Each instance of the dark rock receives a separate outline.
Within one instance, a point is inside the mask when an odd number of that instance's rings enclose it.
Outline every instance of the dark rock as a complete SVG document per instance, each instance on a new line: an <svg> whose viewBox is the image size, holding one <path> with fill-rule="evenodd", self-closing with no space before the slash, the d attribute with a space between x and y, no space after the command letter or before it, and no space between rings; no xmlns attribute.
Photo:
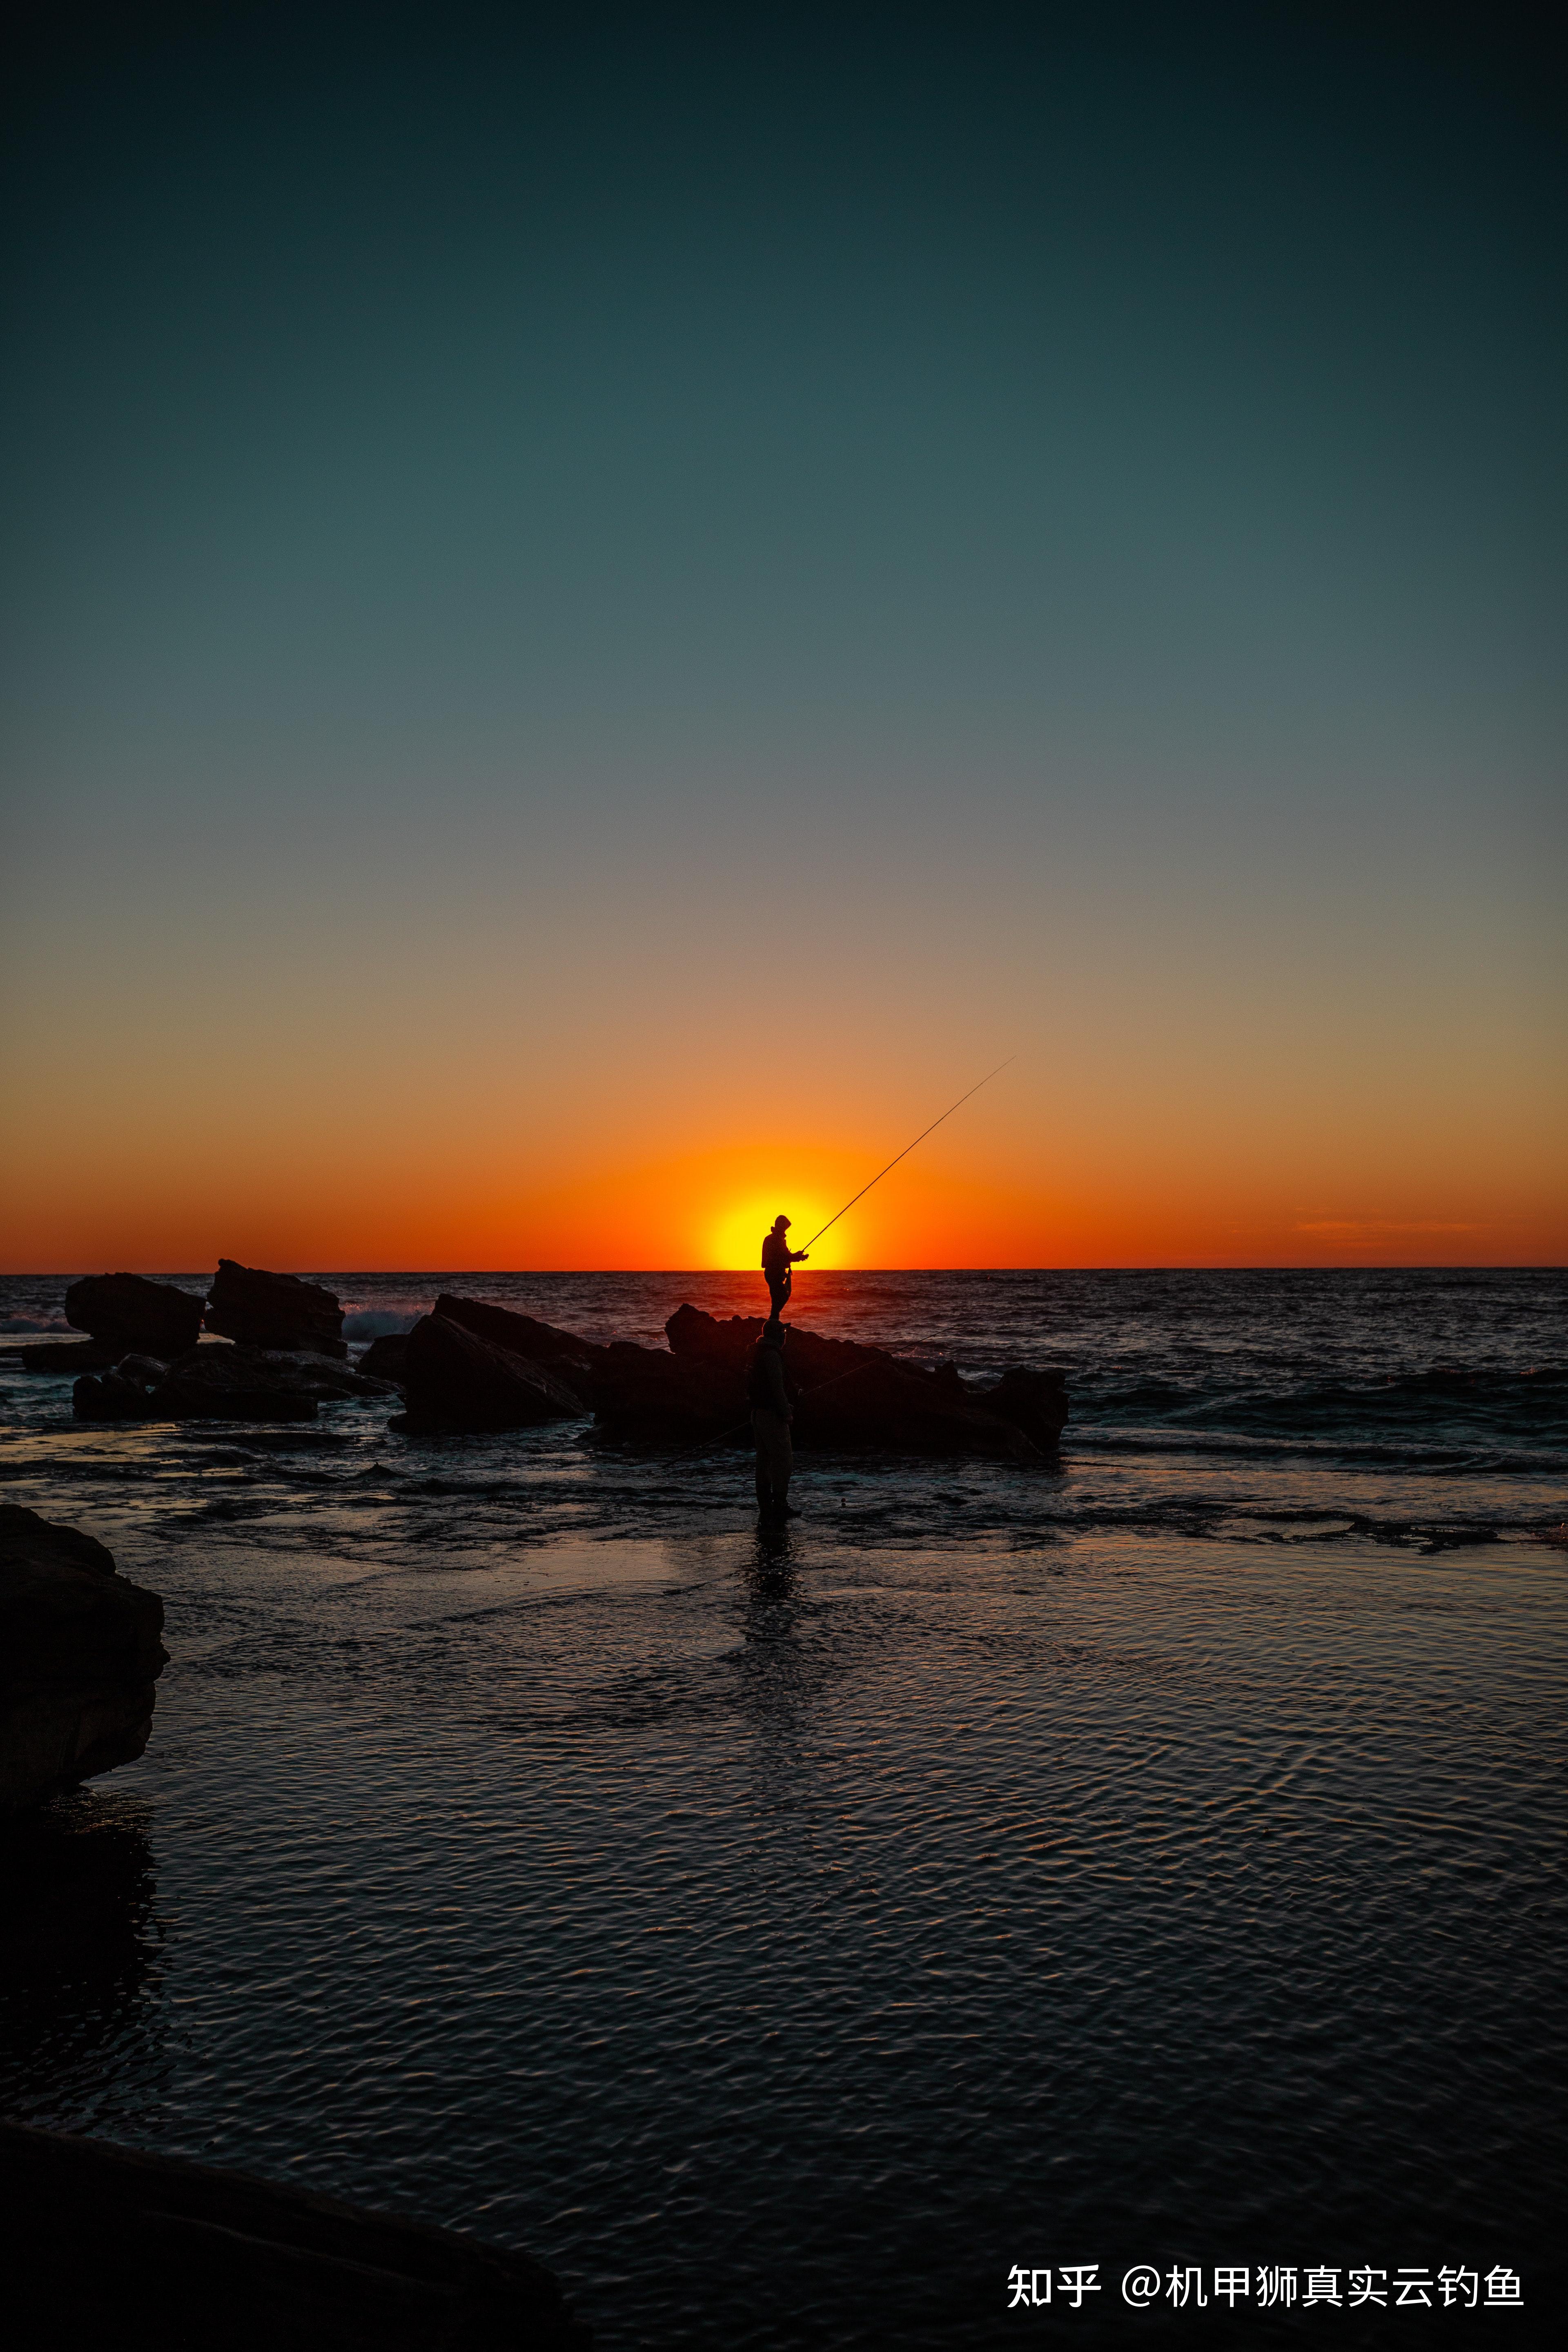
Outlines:
<svg viewBox="0 0 1568 2352"><path fill-rule="evenodd" d="M361 1366L400 1364L409 1411L390 1425L405 1430L496 1430L558 1418L587 1404L607 1435L663 1444L750 1437L746 1374L762 1318L715 1318L685 1303L668 1322L668 1352L619 1342L605 1346L497 1305L445 1294L405 1339L376 1341ZM805 1448L1031 1460L1054 1449L1068 1411L1061 1374L1014 1369L989 1388L965 1382L951 1361L928 1369L862 1343L827 1339L795 1327L787 1346L785 1374L796 1396L795 1438Z"/></svg>
<svg viewBox="0 0 1568 2352"><path fill-rule="evenodd" d="M129 1421L153 1418L152 1393L162 1383L168 1371L168 1365L148 1355L132 1353L123 1357L116 1367L99 1377L86 1375L77 1380L73 1391L73 1412L75 1418L89 1421Z"/></svg>
<svg viewBox="0 0 1568 2352"><path fill-rule="evenodd" d="M682 1359L726 1366L742 1380L764 1325L763 1317L733 1317L721 1321L685 1303L667 1320L666 1332L672 1352ZM858 1342L830 1339L792 1325L784 1356L786 1374L795 1389L819 1385L858 1366L880 1363L928 1381L931 1376L892 1357L888 1351Z"/></svg>
<svg viewBox="0 0 1568 2352"><path fill-rule="evenodd" d="M247 1350L246 1353L296 1392L326 1401L354 1396L380 1398L395 1393L397 1384L365 1373L363 1370L309 1350Z"/></svg>
<svg viewBox="0 0 1568 2352"><path fill-rule="evenodd" d="M844 1369L814 1386L800 1381L793 1431L798 1447L911 1454L945 1457L980 1456L1024 1461L1039 1458L1039 1450L1016 1424L966 1402L953 1402L931 1375L873 1349L870 1358Z"/></svg>
<svg viewBox="0 0 1568 2352"><path fill-rule="evenodd" d="M299 1419L311 1417L318 1403L353 1397L382 1399L396 1394L395 1385L364 1375L338 1360L305 1350L265 1350L235 1344L217 1347L209 1343L192 1349L170 1366L158 1369L142 1404L142 1417L171 1418ZM118 1384L142 1359L129 1358L100 1383L79 1382L76 1410L81 1418L131 1418L134 1410Z"/></svg>
<svg viewBox="0 0 1568 2352"><path fill-rule="evenodd" d="M6 2298L18 2344L109 2344L127 2341L126 2297L144 2287L156 2297L156 2340L173 2346L220 2346L234 2352L589 2352L592 2333L568 2311L552 2274L524 2254L457 2232L242 2174L86 2138L0 2123L0 2193L6 2217Z"/></svg>
<svg viewBox="0 0 1568 2352"><path fill-rule="evenodd" d="M113 1365L121 1350L109 1343L89 1339L68 1341L37 1341L16 1351L14 1360L21 1369L31 1372L55 1374L81 1373L103 1370Z"/></svg>
<svg viewBox="0 0 1568 2352"><path fill-rule="evenodd" d="M910 1453L943 1456L977 1455L1026 1460L1051 1447L1066 1417L1065 1387L1058 1375L1018 1374L1023 1389L1003 1384L981 1396L964 1384L952 1363L928 1370L862 1343L831 1339L793 1326L784 1356L785 1377L796 1396L793 1435L797 1448ZM732 1421L746 1420L745 1371L763 1318L736 1317L721 1322L684 1303L665 1327L676 1360L728 1379ZM1046 1426L1045 1395L1029 1383L1055 1384L1061 1396L1062 1416L1046 1444L1014 1412L1015 1404L1028 1411L1036 1429ZM623 1373L620 1394L612 1401L617 1425L625 1430L635 1416L635 1401Z"/></svg>
<svg viewBox="0 0 1568 2352"><path fill-rule="evenodd" d="M743 1370L736 1366L617 1341L605 1348L594 1370L591 1394L595 1421L612 1437L658 1444L696 1443L726 1435L750 1439L750 1417Z"/></svg>
<svg viewBox="0 0 1568 2352"><path fill-rule="evenodd" d="M584 1410L591 1402L594 1369L606 1352L603 1346L538 1319L493 1304L441 1294L433 1311L523 1359L542 1365L575 1395Z"/></svg>
<svg viewBox="0 0 1568 2352"><path fill-rule="evenodd" d="M529 1426L581 1414L581 1400L542 1366L494 1344L444 1315L434 1314L422 1318L408 1337L405 1367L406 1413L392 1424L413 1434L441 1431L496 1431Z"/></svg>
<svg viewBox="0 0 1568 2352"><path fill-rule="evenodd" d="M76 1419L96 1422L142 1420L152 1417L151 1389L114 1369L100 1376L85 1375L77 1380L73 1388L73 1413Z"/></svg>
<svg viewBox="0 0 1568 2352"><path fill-rule="evenodd" d="M208 1330L256 1348L314 1352L342 1359L348 1355L347 1344L342 1339L342 1310L334 1293L293 1276L245 1267L233 1261L222 1258L208 1297L205 1319Z"/></svg>
<svg viewBox="0 0 1568 2352"><path fill-rule="evenodd" d="M0 1506L0 1812L19 1811L142 1755L151 1732L156 1678L168 1656L162 1644L163 1604L158 1596L118 1575L110 1551L91 1538L17 1506Z"/></svg>
<svg viewBox="0 0 1568 2352"><path fill-rule="evenodd" d="M982 1410L1013 1423L1042 1451L1055 1452L1069 1414L1066 1376L1058 1370L1014 1367L1007 1370L996 1384L989 1386L967 1384L966 1392L971 1402Z"/></svg>
<svg viewBox="0 0 1568 2352"><path fill-rule="evenodd" d="M401 1385L405 1378L405 1368L409 1334L381 1335L371 1342L360 1359L356 1369L363 1375Z"/></svg>
<svg viewBox="0 0 1568 2352"><path fill-rule="evenodd" d="M153 1389L148 1402L149 1415L157 1419L221 1419L256 1421L294 1421L316 1417L316 1391L307 1384L292 1381L252 1349L237 1347L197 1346L170 1366L165 1378Z"/></svg>
<svg viewBox="0 0 1568 2352"><path fill-rule="evenodd" d="M203 1300L173 1286L132 1274L118 1273L80 1278L68 1288L64 1306L68 1322L114 1348L117 1354L139 1349L169 1359L195 1345L202 1326Z"/></svg>

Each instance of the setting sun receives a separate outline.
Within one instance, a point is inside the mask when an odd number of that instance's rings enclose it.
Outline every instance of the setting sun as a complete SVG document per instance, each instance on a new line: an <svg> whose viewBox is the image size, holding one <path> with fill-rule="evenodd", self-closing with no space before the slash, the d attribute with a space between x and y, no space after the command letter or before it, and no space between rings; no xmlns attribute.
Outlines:
<svg viewBox="0 0 1568 2352"><path fill-rule="evenodd" d="M721 1272L757 1268L763 1238L780 1213L791 1220L787 1238L792 1250L810 1249L812 1268L824 1272L855 1261L856 1255L837 1225L812 1248L812 1240L876 1169L843 1150L790 1148L745 1155L747 1165L737 1167L731 1155L721 1155L689 1173L694 1207L702 1220L699 1227L694 1217L695 1265Z"/></svg>
<svg viewBox="0 0 1568 2352"><path fill-rule="evenodd" d="M710 1253L705 1262L715 1270L739 1270L750 1267L758 1261L762 1238L773 1220L765 1202L760 1195L744 1208L727 1213L715 1229ZM796 1245L795 1227L799 1221L793 1220L789 1235L792 1247Z"/></svg>

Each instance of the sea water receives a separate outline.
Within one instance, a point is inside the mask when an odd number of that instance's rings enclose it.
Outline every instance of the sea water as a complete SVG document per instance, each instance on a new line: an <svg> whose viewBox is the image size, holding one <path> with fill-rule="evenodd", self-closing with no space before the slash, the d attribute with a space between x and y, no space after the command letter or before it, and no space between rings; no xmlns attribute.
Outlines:
<svg viewBox="0 0 1568 2352"><path fill-rule="evenodd" d="M3 1496L92 1531L166 1601L170 1655L146 1757L6 1832L0 2045L5 2113L274 2175L521 2244L553 2266L605 2347L951 2345L1193 2335L1379 2341L1464 2325L1540 2329L1562 2290L1549 2265L1565 2180L1560 1985L1567 1277L1527 1272L828 1275L797 1276L794 1320L980 1373L1016 1360L1064 1368L1072 1408L1058 1463L801 1460L788 1537L758 1538L744 1453L637 1454L572 1423L503 1438L400 1439L379 1402L324 1406L315 1425L75 1424L68 1381L0 1367ZM592 1335L652 1341L682 1297L722 1314L757 1306L750 1277L331 1274L354 1341L408 1323L443 1287L502 1301ZM60 1334L64 1280L0 1285L11 1345Z"/></svg>

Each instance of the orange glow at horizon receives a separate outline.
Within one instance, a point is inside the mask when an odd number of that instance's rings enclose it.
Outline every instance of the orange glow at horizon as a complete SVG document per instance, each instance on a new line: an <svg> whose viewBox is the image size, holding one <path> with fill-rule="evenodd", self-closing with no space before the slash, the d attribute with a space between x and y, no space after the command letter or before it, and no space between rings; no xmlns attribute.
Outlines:
<svg viewBox="0 0 1568 2352"><path fill-rule="evenodd" d="M784 1091L816 1115L773 1111L776 1078L741 1038L703 1032L700 1048L578 1058L553 1045L523 1060L492 1032L458 1034L436 1060L436 1039L394 1038L355 1060L317 1046L275 1062L221 1055L200 1031L169 1030L163 1065L100 1053L97 1069L0 1160L0 1265L5 1272L201 1271L222 1256L293 1271L752 1271L775 1214L790 1215L792 1245L811 1247L803 1275L869 1268L1563 1264L1568 1254L1558 1100L1534 1093L1529 1122L1510 1113L1513 1076L1496 1060L1471 1087L1478 1116L1458 1122L1448 1091L1418 1071L1396 1084L1379 1055L1360 1074L1261 1054L1203 1066L1141 1035L1138 1059L1086 1039L1030 1055L889 1171L813 1245L812 1239L961 1088L962 1051L936 1055L929 1029L889 1053L861 1040L791 1072ZM7 1099L40 1099L53 1072L37 1043Z"/></svg>
<svg viewBox="0 0 1568 2352"><path fill-rule="evenodd" d="M791 1216L790 1244L801 1248L877 1169L874 1145L741 1148L679 1154L523 1182L505 1161L465 1170L460 1186L445 1168L386 1163L368 1188L358 1155L314 1164L305 1193L282 1163L205 1167L187 1159L175 1178L102 1187L92 1168L59 1168L53 1186L6 1220L8 1272L200 1271L225 1255L289 1270L748 1271L758 1268L763 1237L780 1211ZM973 1143L901 1165L816 1243L798 1277L855 1267L1562 1264L1568 1252L1563 1204L1547 1192L1426 1194L1386 1173L1352 1190L1192 1166L1168 1166L1152 1184L1139 1171L1080 1162L1046 1181L1010 1153L993 1170Z"/></svg>

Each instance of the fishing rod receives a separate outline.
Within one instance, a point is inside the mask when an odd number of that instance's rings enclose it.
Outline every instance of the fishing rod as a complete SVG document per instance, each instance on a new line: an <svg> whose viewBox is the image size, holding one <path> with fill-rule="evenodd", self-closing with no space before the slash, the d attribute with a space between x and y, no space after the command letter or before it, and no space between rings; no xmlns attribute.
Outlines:
<svg viewBox="0 0 1568 2352"><path fill-rule="evenodd" d="M905 1157L986 1084L1018 1056L1008 1057L973 1087L881 1170L816 1234L805 1245L808 1252L817 1240Z"/></svg>

